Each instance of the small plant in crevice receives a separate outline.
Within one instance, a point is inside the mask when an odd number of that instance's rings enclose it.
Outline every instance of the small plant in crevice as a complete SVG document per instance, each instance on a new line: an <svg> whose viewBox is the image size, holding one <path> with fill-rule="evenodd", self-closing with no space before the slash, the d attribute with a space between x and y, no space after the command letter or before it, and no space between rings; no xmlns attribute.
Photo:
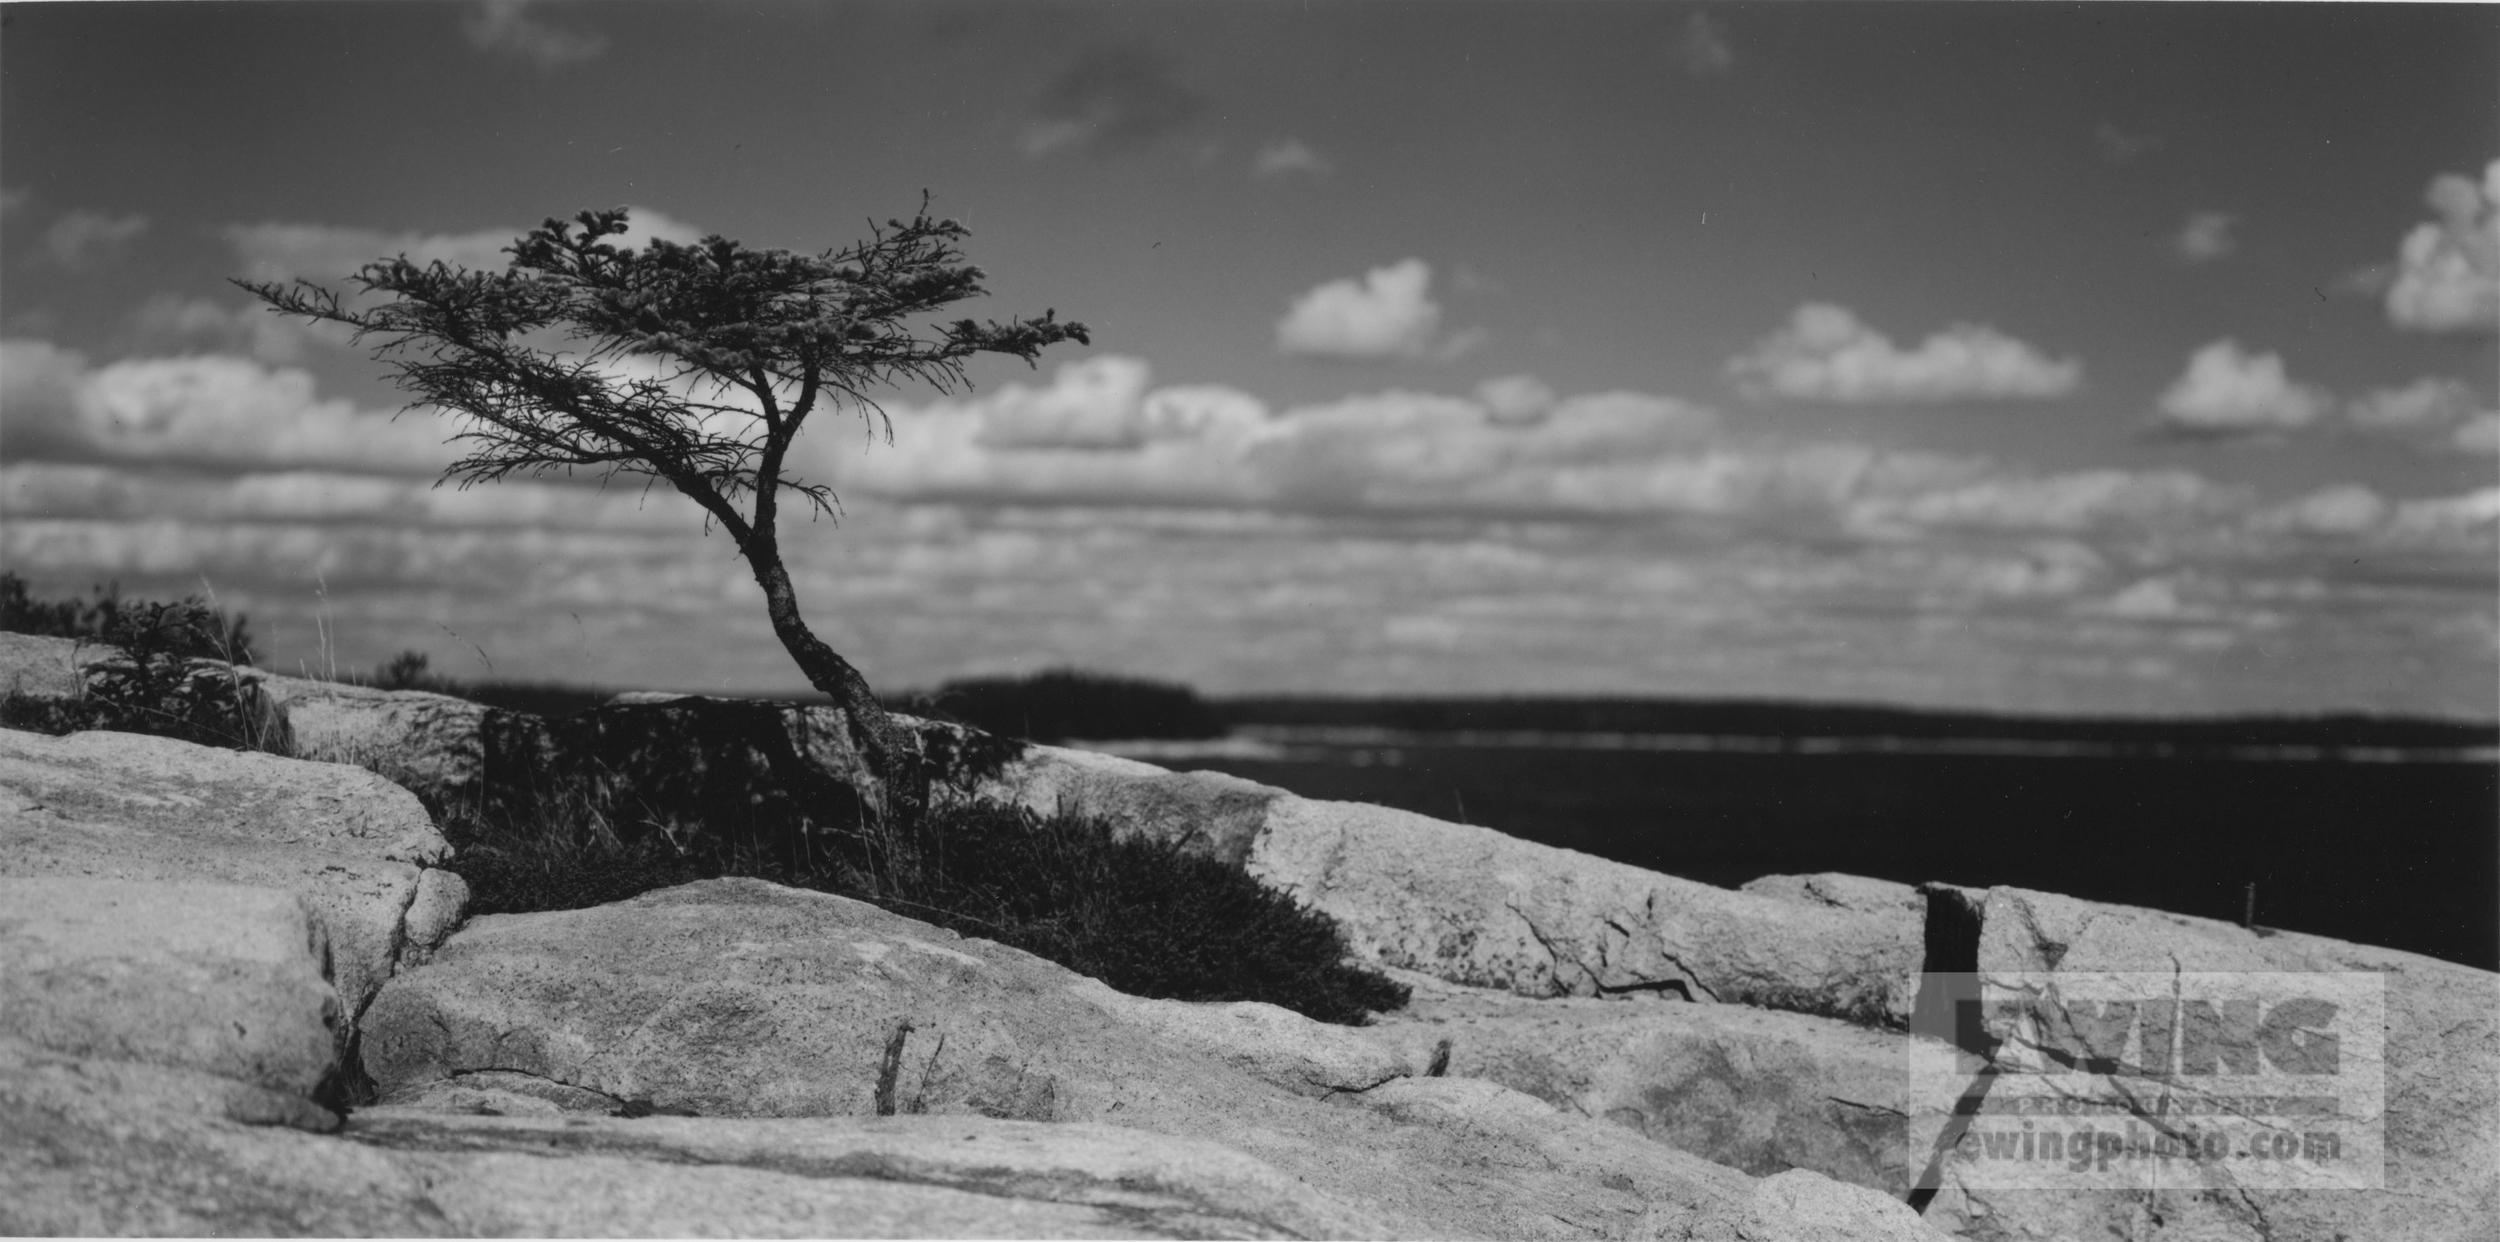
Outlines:
<svg viewBox="0 0 2500 1242"><path fill-rule="evenodd" d="M292 744L282 717L236 669L257 657L245 617L231 618L195 596L171 602L125 599L115 586L97 586L90 601L33 599L23 578L0 572L0 630L68 638L115 650L115 654L89 669L82 695L67 700L11 694L0 699L0 726L57 735L86 730L108 730L165 736L225 748L292 754Z"/></svg>

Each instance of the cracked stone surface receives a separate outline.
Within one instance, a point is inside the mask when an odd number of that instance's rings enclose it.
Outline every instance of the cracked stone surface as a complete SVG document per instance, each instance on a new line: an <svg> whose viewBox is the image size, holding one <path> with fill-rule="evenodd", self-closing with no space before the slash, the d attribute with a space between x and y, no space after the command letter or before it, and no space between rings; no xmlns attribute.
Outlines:
<svg viewBox="0 0 2500 1242"><path fill-rule="evenodd" d="M911 1023L898 1064L898 1100L906 1116L1106 1125L1239 1150L1339 1203L1364 1205L1394 1234L1501 1237L1723 1236L1753 1203L1753 1179L1605 1123L1582 1120L1491 1082L1416 1077L1401 1051L1356 1028L1327 1028L1273 1007L1136 1001L1035 957L844 899L743 880L704 881L587 911L478 918L447 940L429 964L394 979L366 1016L364 1059L389 1109L564 1124L556 1114L611 1111L619 1100L700 1116L633 1120L685 1125L737 1117L858 1117L871 1113L883 1051L899 1023ZM1908 1209L1871 1191L1855 1191L1834 1229L1897 1221Z"/></svg>
<svg viewBox="0 0 2500 1242"><path fill-rule="evenodd" d="M2154 1236L2261 1240L2359 1238L2488 1239L2500 1217L2500 975L2398 951L2012 888L1967 892L1979 912L1978 965L1982 973L2055 971L2234 972L2368 971L2386 977L2386 1189L2378 1191L2240 1189L2199 1193L1965 1191L1946 1167L1947 1183L1929 1213L1940 1224L1971 1237L1993 1239Z"/></svg>
<svg viewBox="0 0 2500 1242"><path fill-rule="evenodd" d="M60 738L0 729L0 875L163 881L213 881L279 889L301 895L318 914L330 941L334 982L351 1018L377 993L409 941L407 916L417 910L420 933L440 938L466 897L455 877L424 878L451 850L413 794L363 769L206 747L165 738L90 731Z"/></svg>
<svg viewBox="0 0 2500 1242"><path fill-rule="evenodd" d="M1905 1036L1815 1016L1729 1005L1691 1004L1653 997L1529 999L1498 991L1447 987L1417 990L1413 1003L1379 1023L1378 1035L1415 1059L1448 1040L1447 1073L1494 1081L1585 1117L1608 1121L1660 1142L1762 1177L1801 1167L1901 1198L1913 1187L1953 1100L1921 1097L1905 1072Z"/></svg>
<svg viewBox="0 0 2500 1242"><path fill-rule="evenodd" d="M273 889L202 883L160 883L57 877L0 877L0 1033L56 1052L201 1070L274 1091L309 1096L333 1068L343 1019L339 997L327 977L328 947L321 925L297 895Z"/></svg>
<svg viewBox="0 0 2500 1242"><path fill-rule="evenodd" d="M1723 889L1403 811L1365 804L1324 802L1284 796L1272 803L1246 863L1251 873L1340 920L1358 952L1383 963L1460 983L1535 996L1584 996L1641 988L1671 988L1697 999L1820 1014L1878 1026L1906 1025L1918 987L1917 922L1907 911L1858 909Z"/></svg>

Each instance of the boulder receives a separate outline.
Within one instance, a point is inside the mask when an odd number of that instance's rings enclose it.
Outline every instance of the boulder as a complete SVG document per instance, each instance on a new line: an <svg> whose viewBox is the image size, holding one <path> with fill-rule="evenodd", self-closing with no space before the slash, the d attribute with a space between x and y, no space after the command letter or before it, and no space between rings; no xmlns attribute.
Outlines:
<svg viewBox="0 0 2500 1242"><path fill-rule="evenodd" d="M1695 1005L1648 998L1523 998L1508 992L1448 987L1417 989L1408 1008L1383 1018L1375 1030L1409 1062L1439 1062L1448 1075L1491 1080L1582 1116L1604 1119L1664 1144L1761 1177L1800 1167L1901 1198L1915 1186L1955 1100L1922 1091L1907 1072L1905 1037L1822 1017L1732 1005Z"/></svg>
<svg viewBox="0 0 2500 1242"><path fill-rule="evenodd" d="M482 916L447 941L431 963L393 979L366 1017L363 1059L388 1108L488 1107L515 1112L611 1107L624 1114L854 1118L874 1113L1112 1126L1237 1149L1341 1203L1362 1204L1404 1233L1506 1237L1615 1236L1639 1227L1672 1238L1752 1211L1753 1183L1744 1175L1484 1081L1390 1076L1404 1055L1350 1028L1330 1034L1284 1011L1208 1005L1195 1014L1121 997L1052 963L839 897L745 880L712 880L656 892L617 905L554 914ZM1865 1191L1857 1207L1868 1231L1897 1225L1908 1209Z"/></svg>
<svg viewBox="0 0 2500 1242"><path fill-rule="evenodd" d="M85 694L92 671L119 657L117 648L68 638L0 632L0 693L44 699L73 699Z"/></svg>
<svg viewBox="0 0 2500 1242"><path fill-rule="evenodd" d="M467 891L457 875L430 869L450 848L412 794L360 768L224 750L143 735L91 732L57 738L0 729L0 875L170 881L210 881L278 889L301 895L319 917L330 944L333 981L351 1020L409 953L422 951L456 925Z"/></svg>
<svg viewBox="0 0 2500 1242"><path fill-rule="evenodd" d="M1931 897L1963 905L1965 945L1981 977L2089 972L2371 972L2384 978L2384 1190L2282 1190L2242 1187L2193 1193L2047 1190L1983 1190L1968 1185L1966 1149L1957 1149L1943 1166L1944 1182L1929 1215L1947 1227L1971 1237L2020 1240L2123 1235L2152 1221L2178 1236L2242 1239L2330 1238L2487 1239L2500 1206L2500 975L2392 950L2012 888L1977 891L1931 887Z"/></svg>
<svg viewBox="0 0 2500 1242"><path fill-rule="evenodd" d="M280 676L253 669L237 670L287 719L297 758L352 765L372 770L419 794L437 808L473 803L481 792L485 774L484 720L494 709L451 696L419 691L379 689L338 682Z"/></svg>
<svg viewBox="0 0 2500 1242"><path fill-rule="evenodd" d="M1244 865L1273 805L1288 795L1284 790L1218 772L1172 772L1149 763L1088 751L1031 744L1007 769L976 787L976 796L1021 805L1042 814L1064 811L1106 819L1120 834L1181 841L1189 848L1238 866Z"/></svg>
<svg viewBox="0 0 2500 1242"><path fill-rule="evenodd" d="M1832 1016L1874 1026L1905 1026L1915 1002L1920 964L1899 912L1810 903L1724 889L1385 807L1284 797L1272 801L1246 863L1251 873L1336 918L1364 957L1458 982L1536 996L1587 996L1658 990L1696 1001L1727 1002Z"/></svg>
<svg viewBox="0 0 2500 1242"><path fill-rule="evenodd" d="M321 925L297 895L273 889L201 883L163 883L56 876L0 880L0 1033L55 1052L200 1070L279 1092L308 1096L329 1076L336 1062L342 1016L339 997L326 976L328 948Z"/></svg>

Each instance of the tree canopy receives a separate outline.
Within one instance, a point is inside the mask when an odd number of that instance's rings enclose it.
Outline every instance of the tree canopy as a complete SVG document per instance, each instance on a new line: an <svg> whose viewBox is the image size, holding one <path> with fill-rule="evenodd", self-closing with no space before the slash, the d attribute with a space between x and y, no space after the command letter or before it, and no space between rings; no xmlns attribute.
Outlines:
<svg viewBox="0 0 2500 1242"><path fill-rule="evenodd" d="M731 536L763 589L776 634L813 684L842 706L877 772L892 783L908 750L859 673L806 628L781 556L776 522L784 492L830 516L836 500L828 484L789 473L788 449L808 419L829 404L857 409L891 440L892 426L872 390L914 380L948 391L968 387L963 361L978 353L1009 354L1033 363L1044 348L1063 341L1091 344L1085 325L1055 317L935 321L938 312L984 293L985 272L965 261L961 223L928 217L925 200L915 217L871 226L869 239L815 255L754 248L714 234L690 246L657 239L638 249L614 243L629 228L626 210L584 211L570 220L550 218L506 249L513 259L501 273L390 257L362 267L345 293L313 282L237 282L278 312L346 326L414 399L410 405L461 417L451 437L465 452L442 476L461 485L579 470L643 476L688 496Z"/></svg>

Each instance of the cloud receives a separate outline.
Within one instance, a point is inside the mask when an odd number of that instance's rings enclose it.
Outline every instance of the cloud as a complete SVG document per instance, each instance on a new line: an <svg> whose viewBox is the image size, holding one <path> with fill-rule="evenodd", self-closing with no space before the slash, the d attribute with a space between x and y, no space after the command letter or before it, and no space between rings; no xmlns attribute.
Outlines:
<svg viewBox="0 0 2500 1242"><path fill-rule="evenodd" d="M2485 411L2472 417L2457 427L2450 440L2451 446L2458 451L2485 456L2500 454L2500 412Z"/></svg>
<svg viewBox="0 0 2500 1242"><path fill-rule="evenodd" d="M1702 10L1696 9L1690 13L1671 46L1671 54L1690 76L1700 78L1725 76L1734 70L1735 53L1724 26Z"/></svg>
<svg viewBox="0 0 2500 1242"><path fill-rule="evenodd" d="M2129 163L2142 156L2160 150L2166 142L2161 136L2149 133L2131 134L2106 121L2095 125L2092 137L2096 151L2108 162L2121 164Z"/></svg>
<svg viewBox="0 0 2500 1242"><path fill-rule="evenodd" d="M2471 552L2489 547L2495 534L2500 534L2500 486L2452 496L2393 501L2364 485L2348 483L2324 487L2290 502L2249 515L2246 526L2260 533L2294 535L2343 542L2366 542L2399 549Z"/></svg>
<svg viewBox="0 0 2500 1242"><path fill-rule="evenodd" d="M1901 540L1929 531L2085 533L2102 529L2172 527L2234 506L2241 494L2186 472L2088 472L2040 478L2008 474L1980 458L1888 450L1843 442L1730 441L1714 412L1670 398L1624 391L1550 398L1541 419L1506 418L1487 402L1397 389L1272 413L1249 394L1215 386L1148 389L1144 365L1128 359L1099 358L1065 367L1049 390L1009 389L984 398L895 411L896 441L853 452L848 443L809 447L805 467L851 494L907 501L1216 507L1277 512L1705 519L1771 523Z"/></svg>
<svg viewBox="0 0 2500 1242"><path fill-rule="evenodd" d="M2480 185L2460 174L2441 174L2431 185L2425 198L2442 219L2417 226L2402 240L2395 276L2384 294L2389 319L2398 327L2429 332L2488 332L2500 330L2500 159L2487 165Z"/></svg>
<svg viewBox="0 0 2500 1242"><path fill-rule="evenodd" d="M116 216L96 211L73 210L59 217L43 233L41 254L52 263L74 272L120 258L136 240L148 230L150 222L145 215Z"/></svg>
<svg viewBox="0 0 2500 1242"><path fill-rule="evenodd" d="M315 395L313 378L306 372L227 355L127 359L91 369L80 355L35 340L0 341L0 423L4 423L13 461L50 459L160 462L220 470L293 465L347 467L385 474L435 474L456 455L444 442L449 429L418 412L402 418Z"/></svg>
<svg viewBox="0 0 2500 1242"><path fill-rule="evenodd" d="M1254 160L1252 170L1254 176L1264 179L1280 178L1296 174L1324 174L1333 170L1333 164L1318 152L1298 139L1288 138L1270 141L1262 146Z"/></svg>
<svg viewBox="0 0 2500 1242"><path fill-rule="evenodd" d="M1744 394L1756 400L1771 397L1850 403L2054 398L2070 392L2080 383L2081 365L2076 359L2052 360L2029 345L1982 325L1960 324L1930 336L1917 350L1906 351L1838 305L1808 302L1795 311L1788 326L1762 340L1752 351L1729 361L1726 368Z"/></svg>
<svg viewBox="0 0 2500 1242"><path fill-rule="evenodd" d="M2233 232L2239 218L2233 214L2217 211L2196 211L2189 215L2179 231L2171 240L2171 249L2180 259L2192 263L2214 262L2227 257L2237 250L2237 242Z"/></svg>
<svg viewBox="0 0 2500 1242"><path fill-rule="evenodd" d="M2183 470L2139 471L2096 469L2039 477L2002 477L1891 496L1878 496L1851 506L1852 525L1867 531L1896 531L1906 528L1950 528L2079 532L2110 526L2175 526L2231 509L2246 499L2243 492Z"/></svg>
<svg viewBox="0 0 2500 1242"><path fill-rule="evenodd" d="M1363 280L1343 279L1323 283L1299 297L1276 326L1277 348L1290 355L1343 360L1375 360L1434 356L1442 309L1430 296L1431 269L1422 259L1410 258L1393 265L1371 269Z"/></svg>
<svg viewBox="0 0 2500 1242"><path fill-rule="evenodd" d="M1087 50L1045 88L1035 105L1020 146L1027 158L1039 158L1063 151L1117 154L1137 150L1186 126L1205 110L1206 100L1173 79L1158 56L1136 46L1101 46Z"/></svg>
<svg viewBox="0 0 2500 1242"><path fill-rule="evenodd" d="M0 219L12 216L26 208L32 200L31 192L23 188L0 188Z"/></svg>
<svg viewBox="0 0 2500 1242"><path fill-rule="evenodd" d="M312 343L343 350L353 347L352 331L334 323L313 323L273 313L258 303L230 304L212 299L159 293L144 300L128 317L122 337L130 352L143 355L195 352L243 353L266 363L291 364L302 361Z"/></svg>
<svg viewBox="0 0 2500 1242"><path fill-rule="evenodd" d="M2486 404L2471 386L2453 379L2425 377L2403 387L2375 390L2350 403L2346 410L2348 422L2361 431L2402 436L2454 451L2485 455L2500 449L2500 413Z"/></svg>
<svg viewBox="0 0 2500 1242"><path fill-rule="evenodd" d="M441 262L470 269L501 271L511 262L505 251L528 227L492 228L457 234L398 233L346 226L273 222L228 226L222 233L243 269L242 277L252 281L339 280L376 261L402 255L417 263ZM704 231L652 209L629 206L628 231L613 243L628 248L645 248L655 237L686 245L701 239Z"/></svg>
<svg viewBox="0 0 2500 1242"><path fill-rule="evenodd" d="M1489 378L1478 385L1477 396L1497 423L1529 423L1541 419L1554 405L1557 395L1551 387L1532 375L1520 374Z"/></svg>
<svg viewBox="0 0 2500 1242"><path fill-rule="evenodd" d="M550 72L597 58L609 47L605 34L580 32L543 22L530 15L531 0L481 0L477 10L462 20L462 32L475 49L529 60L542 72Z"/></svg>
<svg viewBox="0 0 2500 1242"><path fill-rule="evenodd" d="M2281 432L2313 423L2333 406L2327 391L2289 379L2281 355L2245 353L2234 340L2225 339L2205 346L2192 356L2186 372L2159 397L2157 421L2164 429L2187 435L2231 435Z"/></svg>
<svg viewBox="0 0 2500 1242"><path fill-rule="evenodd" d="M1061 365L1050 388L1038 390L1012 383L982 405L982 428L977 442L986 447L1100 449L1137 447L1148 438L1141 405L1151 371L1142 360L1115 355L1105 355Z"/></svg>

